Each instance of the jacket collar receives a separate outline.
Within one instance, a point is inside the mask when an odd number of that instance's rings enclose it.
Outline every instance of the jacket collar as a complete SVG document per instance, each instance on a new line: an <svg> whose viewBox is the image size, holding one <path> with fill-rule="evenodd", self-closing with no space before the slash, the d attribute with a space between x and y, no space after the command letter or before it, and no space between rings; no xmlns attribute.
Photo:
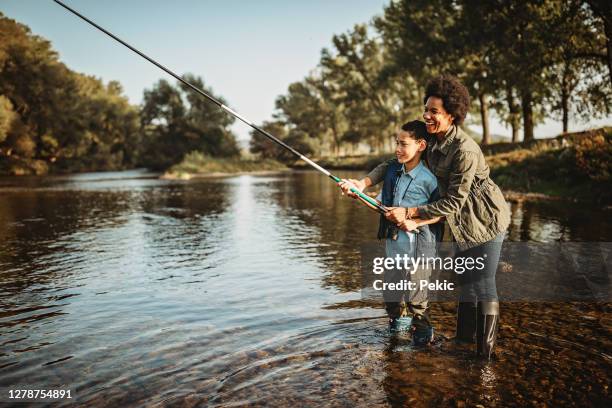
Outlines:
<svg viewBox="0 0 612 408"><path fill-rule="evenodd" d="M441 144L437 141L432 150L439 150L442 154L447 155L451 145L455 138L457 133L457 128L455 125L451 125L451 126L447 131L445 135L444 139Z"/></svg>

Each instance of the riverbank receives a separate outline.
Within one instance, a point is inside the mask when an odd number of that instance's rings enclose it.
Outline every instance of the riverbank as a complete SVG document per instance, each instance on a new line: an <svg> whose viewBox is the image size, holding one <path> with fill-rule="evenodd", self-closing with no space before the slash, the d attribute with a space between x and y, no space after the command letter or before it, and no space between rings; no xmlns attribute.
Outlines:
<svg viewBox="0 0 612 408"><path fill-rule="evenodd" d="M562 135L549 139L538 139L530 142L512 143L499 143L482 147L491 170L491 177L502 189L515 199L522 194L530 200L539 199L567 199L573 201L585 201L608 205L612 204L612 193L608 187L612 177L612 126L593 130ZM392 156L388 154L327 158L320 158L317 162L328 169L360 170L366 172ZM302 168L308 165L304 163L296 162L291 167Z"/></svg>
<svg viewBox="0 0 612 408"><path fill-rule="evenodd" d="M216 158L205 155L199 152L193 152L186 155L184 159L180 163L173 166L164 173L160 178L167 179L187 179L207 177L213 177L244 174L264 174L281 171L289 170L288 167L278 161L266 159L258 160L242 158Z"/></svg>

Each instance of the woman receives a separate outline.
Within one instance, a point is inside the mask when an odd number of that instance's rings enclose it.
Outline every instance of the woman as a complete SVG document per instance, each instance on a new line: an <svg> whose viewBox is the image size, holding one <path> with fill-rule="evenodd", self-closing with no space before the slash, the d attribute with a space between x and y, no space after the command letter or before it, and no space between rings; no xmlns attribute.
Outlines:
<svg viewBox="0 0 612 408"><path fill-rule="evenodd" d="M468 270L458 275L459 291L459 301L457 313L456 341L473 343L476 338L477 354L489 359L493 353L499 322L499 306L495 278L503 239L510 220L510 212L500 189L489 177L490 171L480 147L459 128L466 116L469 106L469 94L465 86L452 76L441 76L429 82L424 96L425 110L423 116L429 134L434 136L430 141L426 155L427 165L437 178L440 199L427 205L409 208L395 208L387 214L387 218L398 225L408 218L430 219L444 216L454 239L460 250L456 257L484 258L484 268ZM382 181L388 165L386 161L377 167L362 180L350 180L357 188L362 189Z"/></svg>

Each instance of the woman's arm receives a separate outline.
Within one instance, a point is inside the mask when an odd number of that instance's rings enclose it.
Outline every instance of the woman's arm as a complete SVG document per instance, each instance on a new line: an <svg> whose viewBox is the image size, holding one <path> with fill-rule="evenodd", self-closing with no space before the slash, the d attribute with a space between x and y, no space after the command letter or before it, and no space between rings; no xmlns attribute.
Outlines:
<svg viewBox="0 0 612 408"><path fill-rule="evenodd" d="M434 224L439 222L445 218L443 217L433 217L435 218L427 219L418 218L416 219L407 219L400 223L398 227L404 231L408 232L413 231L424 225Z"/></svg>
<svg viewBox="0 0 612 408"><path fill-rule="evenodd" d="M412 218L419 218L428 219L440 216L445 216L457 213L463 206L469 194L478 166L479 154L475 152L463 152L458 155L453 164L449 178L449 186L444 198L426 205L408 209L408 216Z"/></svg>
<svg viewBox="0 0 612 408"><path fill-rule="evenodd" d="M386 173L387 168L390 162L395 159L390 159L384 162L383 162L376 167L368 173L368 175L362 180L369 179L370 185L375 185L383 181Z"/></svg>

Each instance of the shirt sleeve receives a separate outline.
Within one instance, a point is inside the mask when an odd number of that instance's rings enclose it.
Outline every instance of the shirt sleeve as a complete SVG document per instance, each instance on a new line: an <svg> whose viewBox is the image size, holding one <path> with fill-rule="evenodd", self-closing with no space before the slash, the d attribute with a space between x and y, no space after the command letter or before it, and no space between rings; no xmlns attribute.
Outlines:
<svg viewBox="0 0 612 408"><path fill-rule="evenodd" d="M469 194L476 172L478 164L478 154L473 152L462 152L457 156L449 177L449 185L447 193L445 197L439 200L418 208L419 217L428 219L440 216L445 216L457 213L463 206Z"/></svg>
<svg viewBox="0 0 612 408"><path fill-rule="evenodd" d="M387 168L389 164L393 159L390 159L380 164L371 171L368 173L367 177L371 179L372 185L375 185L383 181L386 173Z"/></svg>

